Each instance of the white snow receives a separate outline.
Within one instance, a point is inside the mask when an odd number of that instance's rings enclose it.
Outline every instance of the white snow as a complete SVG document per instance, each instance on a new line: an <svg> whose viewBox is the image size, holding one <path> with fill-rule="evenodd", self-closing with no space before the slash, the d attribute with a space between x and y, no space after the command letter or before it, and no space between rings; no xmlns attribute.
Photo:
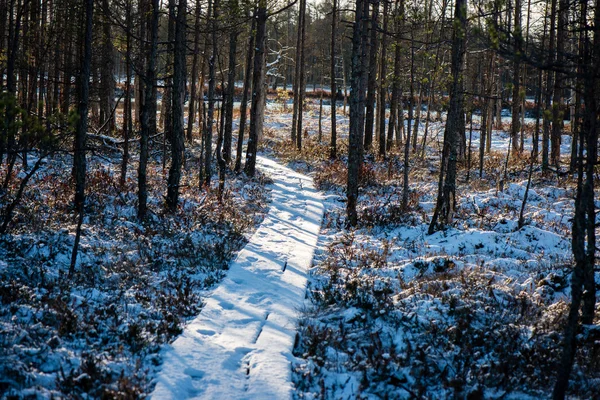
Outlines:
<svg viewBox="0 0 600 400"><path fill-rule="evenodd" d="M162 352L164 363L156 381L156 387L150 398L157 399L288 399L292 397L291 367L290 363L296 332L296 316L303 303L307 281L307 274L316 246L324 209L321 196L314 187L311 178L293 171L266 158L258 157L258 167L273 179L271 208L266 218L249 242L230 266L230 271L219 287L208 297L201 312L175 341Z"/></svg>

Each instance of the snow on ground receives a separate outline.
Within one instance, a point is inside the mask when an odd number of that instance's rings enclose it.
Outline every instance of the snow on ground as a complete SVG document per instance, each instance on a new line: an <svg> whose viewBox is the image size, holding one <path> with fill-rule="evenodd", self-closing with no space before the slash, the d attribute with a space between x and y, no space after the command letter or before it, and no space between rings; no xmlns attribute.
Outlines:
<svg viewBox="0 0 600 400"><path fill-rule="evenodd" d="M304 156L296 154L282 143L288 140L289 115L277 115L265 125L270 128L268 140L275 144L276 152L300 169L314 172L317 187L325 191L326 212L319 246L309 280L310 305L300 320L293 377L298 399L498 398L519 399L549 397L560 352L560 341L570 293L569 285L572 262L570 236L574 191L573 180L543 177L536 168L525 213L526 226L517 230L518 216L527 181L525 162L510 162L507 173L508 179L503 188L498 187L509 136L503 131L493 131L492 154L486 157L484 176L466 183L464 165L460 170L457 192L458 208L453 224L448 229L429 236L427 230L436 197L442 122L432 122L426 157L411 162L409 210L401 210L402 156L392 153L387 163L367 157L359 202L359 228L349 231L345 226L345 146L341 144L341 160L329 161L316 144L318 114L313 104L306 116L308 137ZM597 359L600 343L592 328L584 334L574 370L570 395L576 398L592 398L600 393L600 370ZM328 141L328 115L324 116L324 142ZM567 139L560 150L568 155ZM348 118L338 114L338 121L346 122Z"/></svg>
<svg viewBox="0 0 600 400"><path fill-rule="evenodd" d="M442 122L432 122L423 160L411 158L409 210L401 210L402 156L393 152L385 163L367 156L360 198L360 226L354 230L345 229L345 158L348 118L338 111L340 159L331 162L326 155L329 127L327 106L323 119L323 144L316 144L318 109L311 105L305 115L305 151L300 155L291 147L280 151L289 134L292 116L275 105L267 109L263 150L288 157L294 167L311 172L322 195L325 211L321 233L316 239L322 212L321 197L307 178L261 158L260 164L274 177L271 212L218 287L208 294L205 290L223 278L228 258L244 240L244 235L260 218L266 193L262 184L234 177L223 207L197 189L192 173L184 178L181 210L175 217L161 213L164 174L157 159L149 176L155 189L150 198L152 224L140 224L135 217L134 176L127 180L125 193L117 189L118 166L96 159L91 163L90 196L76 275L71 283L65 277L74 235L74 214L70 208L69 159L58 157L41 170L16 217L14 231L0 239L0 395L34 398L144 396L155 382L154 398L310 399L499 398L517 399L547 397L553 381L568 300L571 267L570 234L574 192L571 178L543 177L536 168L525 214L526 226L517 230L517 218L526 184L524 162L510 163L504 188L497 187L502 155L508 147L508 134L494 130L491 155L486 156L484 178L465 182L464 165L459 173L457 214L451 228L433 235L426 234L436 195ZM592 326L581 333L571 392L574 397L592 398L600 393L600 338ZM181 325L192 316L182 335L170 345L162 346L180 333ZM306 273L313 251L316 256L310 274ZM560 150L568 155L567 135ZM475 130L472 145L476 150L479 136ZM302 300L308 278L308 299ZM157 377L162 354L165 362Z"/></svg>
<svg viewBox="0 0 600 400"><path fill-rule="evenodd" d="M563 318L568 294L569 265L571 261L568 215L572 212L571 190L537 187L527 212L529 225L516 231L516 221L525 181L514 183L503 193L496 195L495 190L472 191L460 197L459 211L453 228L427 236L430 211L424 212L435 199L434 184L414 183L413 208L406 213L393 205L399 201L396 187L364 188L360 200L363 223L357 230L345 230L345 205L341 196L333 190L327 196L327 211L321 240L324 249L317 255L309 286L312 307L301 320L293 379L297 386L296 398L364 399L425 397L438 399L456 396L468 396L521 398L547 396L553 380L552 373L558 352L557 322ZM599 385L598 374L590 375L590 365L583 363L575 371ZM589 394L594 386L588 383L581 392ZM466 186L461 185L457 193L465 193Z"/></svg>
<svg viewBox="0 0 600 400"><path fill-rule="evenodd" d="M89 157L88 197L76 273L71 280L67 278L75 231L76 216L72 208L71 157L56 155L45 163L27 187L10 232L0 237L0 398L139 398L150 392L153 373L160 361L158 350L181 332L181 327L187 319L198 314L205 291L223 278L229 260L245 243L247 234L262 220L269 195L261 179L250 180L242 176L228 175L224 202L218 203L216 191L199 190L195 168L183 169L180 210L176 214L165 213L163 196L166 189L166 173L158 159L148 165L149 221L141 222L136 217L136 167L134 158L125 186L119 187L120 159ZM18 187L19 178L10 182L8 191L0 194L2 209ZM197 165L197 159L187 152L189 166Z"/></svg>
<svg viewBox="0 0 600 400"><path fill-rule="evenodd" d="M293 171L265 158L259 157L258 168L273 179L271 208L264 221L230 267L227 276L207 299L199 316L187 325L182 335L162 352L164 361L152 398L157 399L290 399L293 391L290 362L296 333L296 316L303 302L307 279L307 274L317 242L323 211L321 196L314 188L311 178Z"/></svg>

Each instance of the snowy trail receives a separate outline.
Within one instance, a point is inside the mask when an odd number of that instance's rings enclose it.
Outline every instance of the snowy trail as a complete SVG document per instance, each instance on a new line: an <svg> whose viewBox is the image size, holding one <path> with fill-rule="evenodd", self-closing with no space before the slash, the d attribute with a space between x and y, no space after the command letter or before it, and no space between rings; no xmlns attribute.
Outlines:
<svg viewBox="0 0 600 400"><path fill-rule="evenodd" d="M258 157L258 167L273 179L271 207L264 221L230 267L228 275L207 299L201 312L175 341L163 351L164 362L151 399L290 399L292 394L291 371L290 363L295 337L296 317L304 299L308 271L316 246L324 209L320 195L314 187L311 178L295 172L269 159Z"/></svg>

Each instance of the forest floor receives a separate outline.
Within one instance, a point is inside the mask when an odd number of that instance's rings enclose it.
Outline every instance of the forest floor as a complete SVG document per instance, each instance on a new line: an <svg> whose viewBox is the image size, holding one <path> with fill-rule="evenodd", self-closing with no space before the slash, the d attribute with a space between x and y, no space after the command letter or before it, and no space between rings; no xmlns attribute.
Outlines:
<svg viewBox="0 0 600 400"><path fill-rule="evenodd" d="M527 182L528 157L513 157L507 165L506 180L501 183L509 140L506 129L493 131L492 152L486 156L483 176L479 177L475 161L468 177L465 163L459 165L456 215L451 226L430 236L427 232L436 198L443 123L431 122L428 146L421 147L422 124L416 153L411 152L409 208L401 209L403 164L403 148L393 150L385 162L367 154L363 168L359 202L359 226L355 229L347 229L345 216L346 148L342 143L339 160L328 160L329 112L323 118L322 142L318 142L318 108L313 105L305 116L304 151L299 155L289 143L290 115L273 112L267 124L265 148L286 164L314 176L316 187L324 192L326 210L318 250L309 280L307 309L301 314L292 373L298 399L496 398L513 399L550 397L561 350L561 339L569 302L572 259L570 240L575 182L569 175L545 175L534 165L532 184L525 210L525 226L518 230L517 222ZM570 396L583 399L600 397L600 311L593 326L586 326L579 338L579 350L571 379ZM343 142L347 130L348 119L340 114L337 120ZM479 134L474 124L472 160L477 160ZM570 154L570 136L563 136L562 154ZM525 142L526 155L531 145L530 136Z"/></svg>
<svg viewBox="0 0 600 400"><path fill-rule="evenodd" d="M197 171L193 168L198 162L193 145L187 153L187 164L182 177L180 207L175 214L166 213L164 205L167 171L162 165L158 150L149 166L149 221L141 224L136 217L136 180L137 162L135 152L124 188L119 186L120 156L103 152L103 156L91 155L88 167L88 195L79 253L74 277L67 277L74 240L77 217L72 207L71 156L59 154L47 159L28 184L9 232L0 237L0 398L143 398L153 387L152 381L160 361L159 349L182 332L183 326L202 309L206 292L225 276L229 261L243 245L267 211L270 194L263 176L251 180L242 175L229 174L223 202L219 203L215 190L199 190ZM2 210L11 201L24 174L19 165L6 191L0 194ZM37 154L30 154L30 166L37 158Z"/></svg>
<svg viewBox="0 0 600 400"><path fill-rule="evenodd" d="M535 166L525 214L526 225L518 230L517 221L527 180L527 157L511 158L503 181L508 136L505 129L494 131L491 153L486 156L483 176L459 164L456 217L450 227L433 235L426 235L436 196L443 122L431 122L428 145L411 154L409 208L401 209L403 164L402 149L394 149L385 161L367 153L362 173L358 228L346 228L345 199L348 118L339 114L340 154L337 160L328 160L329 112L325 111L321 142L318 138L318 107L310 103L304 116L303 150L300 154L289 143L291 111L268 106L261 153L314 178L316 188L323 194L325 213L308 282L307 298L300 308L292 364L293 397L300 399L509 398L515 399L548 397L553 385L569 298L572 261L570 239L575 181L569 175L545 175ZM229 174L224 204L218 204L215 193L197 190L197 176L189 168L183 181L181 206L176 216L162 212L166 173L156 157L151 177L151 224L139 224L135 216L135 171L130 175L123 190L118 186L119 165L93 156L90 168L90 193L76 275L70 280L66 277L74 237L75 215L71 208L70 157L61 155L48 160L32 181L9 233L0 238L0 397L24 398L146 396L158 381L163 347L190 326L203 307L211 305L210 294L225 275L230 261L268 211L268 178L252 180ZM598 319L581 333L570 393L573 398L593 398L600 395L600 332ZM14 193L23 174L19 170L2 198L2 207ZM478 147L477 125L473 133L473 160ZM568 154L570 137L564 136L562 152ZM197 164L191 152L188 165Z"/></svg>

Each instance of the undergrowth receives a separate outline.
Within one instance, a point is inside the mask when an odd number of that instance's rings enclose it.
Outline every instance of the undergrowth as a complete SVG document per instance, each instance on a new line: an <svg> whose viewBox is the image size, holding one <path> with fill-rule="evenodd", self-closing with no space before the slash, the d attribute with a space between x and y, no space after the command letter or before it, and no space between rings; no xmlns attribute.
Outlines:
<svg viewBox="0 0 600 400"><path fill-rule="evenodd" d="M24 197L8 234L0 237L0 398L142 398L150 391L152 371L160 364L159 348L180 333L186 320L200 312L202 291L219 281L225 273L229 259L245 243L247 234L264 216L268 194L263 177L251 181L242 175L227 176L227 190L220 204L215 190L200 190L194 172L187 169L182 179L180 207L175 214L165 213L163 205L163 191L166 187L166 173L157 163L149 165L149 220L143 223L137 220L135 174L127 179L124 187L119 187L119 171L117 166L95 160L88 170L88 196L76 273L70 280L67 275L74 238L76 217L71 207L72 197L68 159L57 156L44 167Z"/></svg>
<svg viewBox="0 0 600 400"><path fill-rule="evenodd" d="M345 192L347 181L347 147L343 137L337 159L328 159L328 146L316 143L314 126L310 126L311 136L305 141L306 150L298 151L285 137L269 137L274 153L292 166L312 173L318 188L326 192L328 202L322 233L326 249L318 252L309 285L310 306L301 314L292 372L297 398L316 399L349 398L437 398L500 398L547 397L553 385L560 356L562 335L568 309L571 266L570 235L574 184L573 177L545 174L535 165L525 216L525 226L518 230L517 223L530 163L527 155L510 157L505 173L506 153L495 150L486 155L482 177L478 171L478 149L473 148L469 179L465 160L458 163L456 212L450 227L429 237L426 233L436 199L440 159L439 138L431 137L425 152L411 153L409 175L409 205L402 209L403 153L392 148L385 160L367 151L361 170L357 228L348 229L345 216ZM582 328L569 395L579 398L597 398L600 381L598 330L596 325Z"/></svg>
<svg viewBox="0 0 600 400"><path fill-rule="evenodd" d="M561 336L569 306L555 297L551 285L558 291L564 289L545 279L529 284L529 290L506 277L506 271L490 269L480 265L465 262L468 258L452 255L415 259L409 266L419 271L410 280L404 272L408 265L400 267L394 261L395 254L401 251L396 241L359 238L349 233L332 242L315 272L310 290L313 307L304 314L299 324L300 338L294 353L300 358L294 363L295 383L299 389L298 398L337 398L343 393L354 393L351 398L446 398L453 397L473 399L502 398L510 395L544 397L553 384L561 350ZM588 399L596 395L600 377L597 357L600 347L595 330L582 334L570 395Z"/></svg>

